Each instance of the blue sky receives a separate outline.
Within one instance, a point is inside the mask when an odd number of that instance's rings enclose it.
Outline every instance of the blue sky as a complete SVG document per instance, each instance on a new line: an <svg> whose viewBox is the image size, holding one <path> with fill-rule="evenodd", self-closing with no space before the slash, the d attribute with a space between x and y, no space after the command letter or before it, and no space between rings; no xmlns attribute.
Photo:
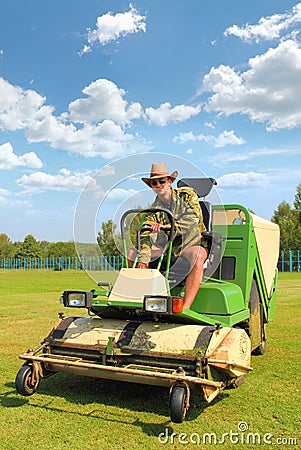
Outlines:
<svg viewBox="0 0 301 450"><path fill-rule="evenodd" d="M151 198L140 178L149 172L151 162L165 161L172 172L177 169L182 177L200 173L218 180L218 196L224 203L241 203L269 220L282 199L292 203L301 175L300 167L301 83L301 4L294 1L275 2L271 0L247 2L235 0L185 1L173 0L108 1L50 0L6 0L1 3L0 26L0 196L1 232L6 233L14 242L32 233L38 240L69 240L73 238L73 224L76 208L82 207L85 189L100 202L94 205L94 219L96 228L110 217L117 217L122 205L128 205L128 199L132 197L134 207Z"/></svg>

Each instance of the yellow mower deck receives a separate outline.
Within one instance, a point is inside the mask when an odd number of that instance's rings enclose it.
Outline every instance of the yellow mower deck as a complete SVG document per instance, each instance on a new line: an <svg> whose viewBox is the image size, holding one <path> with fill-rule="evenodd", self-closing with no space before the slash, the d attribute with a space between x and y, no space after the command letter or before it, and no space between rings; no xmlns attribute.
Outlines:
<svg viewBox="0 0 301 450"><path fill-rule="evenodd" d="M244 375L251 370L250 363L251 350L250 341L244 330L231 328L215 329L209 326L147 322L134 322L91 318L68 318L61 321L48 337L43 345L35 351L23 354L19 357L29 362L42 377L44 372L64 372L93 377L161 386L172 386L175 382L202 387L205 399L210 402L233 380ZM213 371L220 381L213 380L208 374Z"/></svg>

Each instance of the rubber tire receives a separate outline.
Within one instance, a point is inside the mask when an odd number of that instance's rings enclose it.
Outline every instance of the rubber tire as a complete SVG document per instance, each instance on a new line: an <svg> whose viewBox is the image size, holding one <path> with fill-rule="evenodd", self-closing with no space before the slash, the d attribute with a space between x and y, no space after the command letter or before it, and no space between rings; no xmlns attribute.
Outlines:
<svg viewBox="0 0 301 450"><path fill-rule="evenodd" d="M15 381L15 386L18 393L24 396L29 396L33 395L36 391L38 387L39 383L40 380L38 379L34 386L31 382L33 371L33 366L31 365L25 365L20 368L20 369L17 374Z"/></svg>
<svg viewBox="0 0 301 450"><path fill-rule="evenodd" d="M236 389L244 383L245 379L246 376L244 375L240 375L242 376L239 376L234 380L230 386L230 388L235 389Z"/></svg>
<svg viewBox="0 0 301 450"><path fill-rule="evenodd" d="M250 313L253 314L254 310L258 304L260 308L260 299L258 290L257 285L255 279L253 279L252 282L251 292L250 296L249 305ZM260 324L261 332L261 342L258 347L254 348L252 351L252 355L257 355L255 356L263 355L266 351L267 348L266 343L266 338L265 329L262 317L262 314L261 316Z"/></svg>
<svg viewBox="0 0 301 450"><path fill-rule="evenodd" d="M187 410L187 391L185 387L183 386L177 385L175 386L174 386L170 395L170 413L171 421L175 423L182 423L184 420L186 416Z"/></svg>
<svg viewBox="0 0 301 450"><path fill-rule="evenodd" d="M253 350L252 354L255 355L264 355L266 351L266 342L264 339L261 344L256 348Z"/></svg>

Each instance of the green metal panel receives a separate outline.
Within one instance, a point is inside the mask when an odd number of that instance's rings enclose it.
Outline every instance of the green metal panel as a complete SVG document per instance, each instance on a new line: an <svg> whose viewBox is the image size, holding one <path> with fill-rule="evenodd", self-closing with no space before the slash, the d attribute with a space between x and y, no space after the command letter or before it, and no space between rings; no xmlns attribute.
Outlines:
<svg viewBox="0 0 301 450"><path fill-rule="evenodd" d="M248 319L250 315L249 310L245 310L226 316L215 314L208 314L207 317L214 320L214 324L219 323L223 326L230 327L232 327Z"/></svg>
<svg viewBox="0 0 301 450"><path fill-rule="evenodd" d="M230 315L241 311L245 309L245 304L241 288L237 284L226 282L215 282L210 280L202 284L192 306L192 310L202 313L207 314Z"/></svg>
<svg viewBox="0 0 301 450"><path fill-rule="evenodd" d="M235 274L234 279L231 281L239 286L242 291L246 308L247 308L250 296L252 281L254 277L256 281L263 309L264 321L267 322L272 316L274 311L275 297L273 294L270 300L264 282L264 278L257 246L255 234L251 216L249 212L244 206L236 204L231 205L215 206L215 210L238 210L243 212L245 216L245 222L242 224L228 224L225 248L223 257L234 257L236 261ZM217 225L213 228L217 231L224 231L225 227Z"/></svg>

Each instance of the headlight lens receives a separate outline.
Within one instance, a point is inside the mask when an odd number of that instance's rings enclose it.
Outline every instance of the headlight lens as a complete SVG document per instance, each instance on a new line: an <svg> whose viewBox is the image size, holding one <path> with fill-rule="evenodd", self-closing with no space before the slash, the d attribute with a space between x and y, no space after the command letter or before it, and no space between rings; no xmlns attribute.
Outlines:
<svg viewBox="0 0 301 450"><path fill-rule="evenodd" d="M69 293L68 298L68 303L70 307L85 307L85 293Z"/></svg>
<svg viewBox="0 0 301 450"><path fill-rule="evenodd" d="M167 312L168 308L168 299L165 297L145 297L145 311L152 312L164 313Z"/></svg>
<svg viewBox="0 0 301 450"><path fill-rule="evenodd" d="M93 293L90 291L64 291L63 294L62 299L63 297L63 303L65 307L82 308L90 308L92 305Z"/></svg>

